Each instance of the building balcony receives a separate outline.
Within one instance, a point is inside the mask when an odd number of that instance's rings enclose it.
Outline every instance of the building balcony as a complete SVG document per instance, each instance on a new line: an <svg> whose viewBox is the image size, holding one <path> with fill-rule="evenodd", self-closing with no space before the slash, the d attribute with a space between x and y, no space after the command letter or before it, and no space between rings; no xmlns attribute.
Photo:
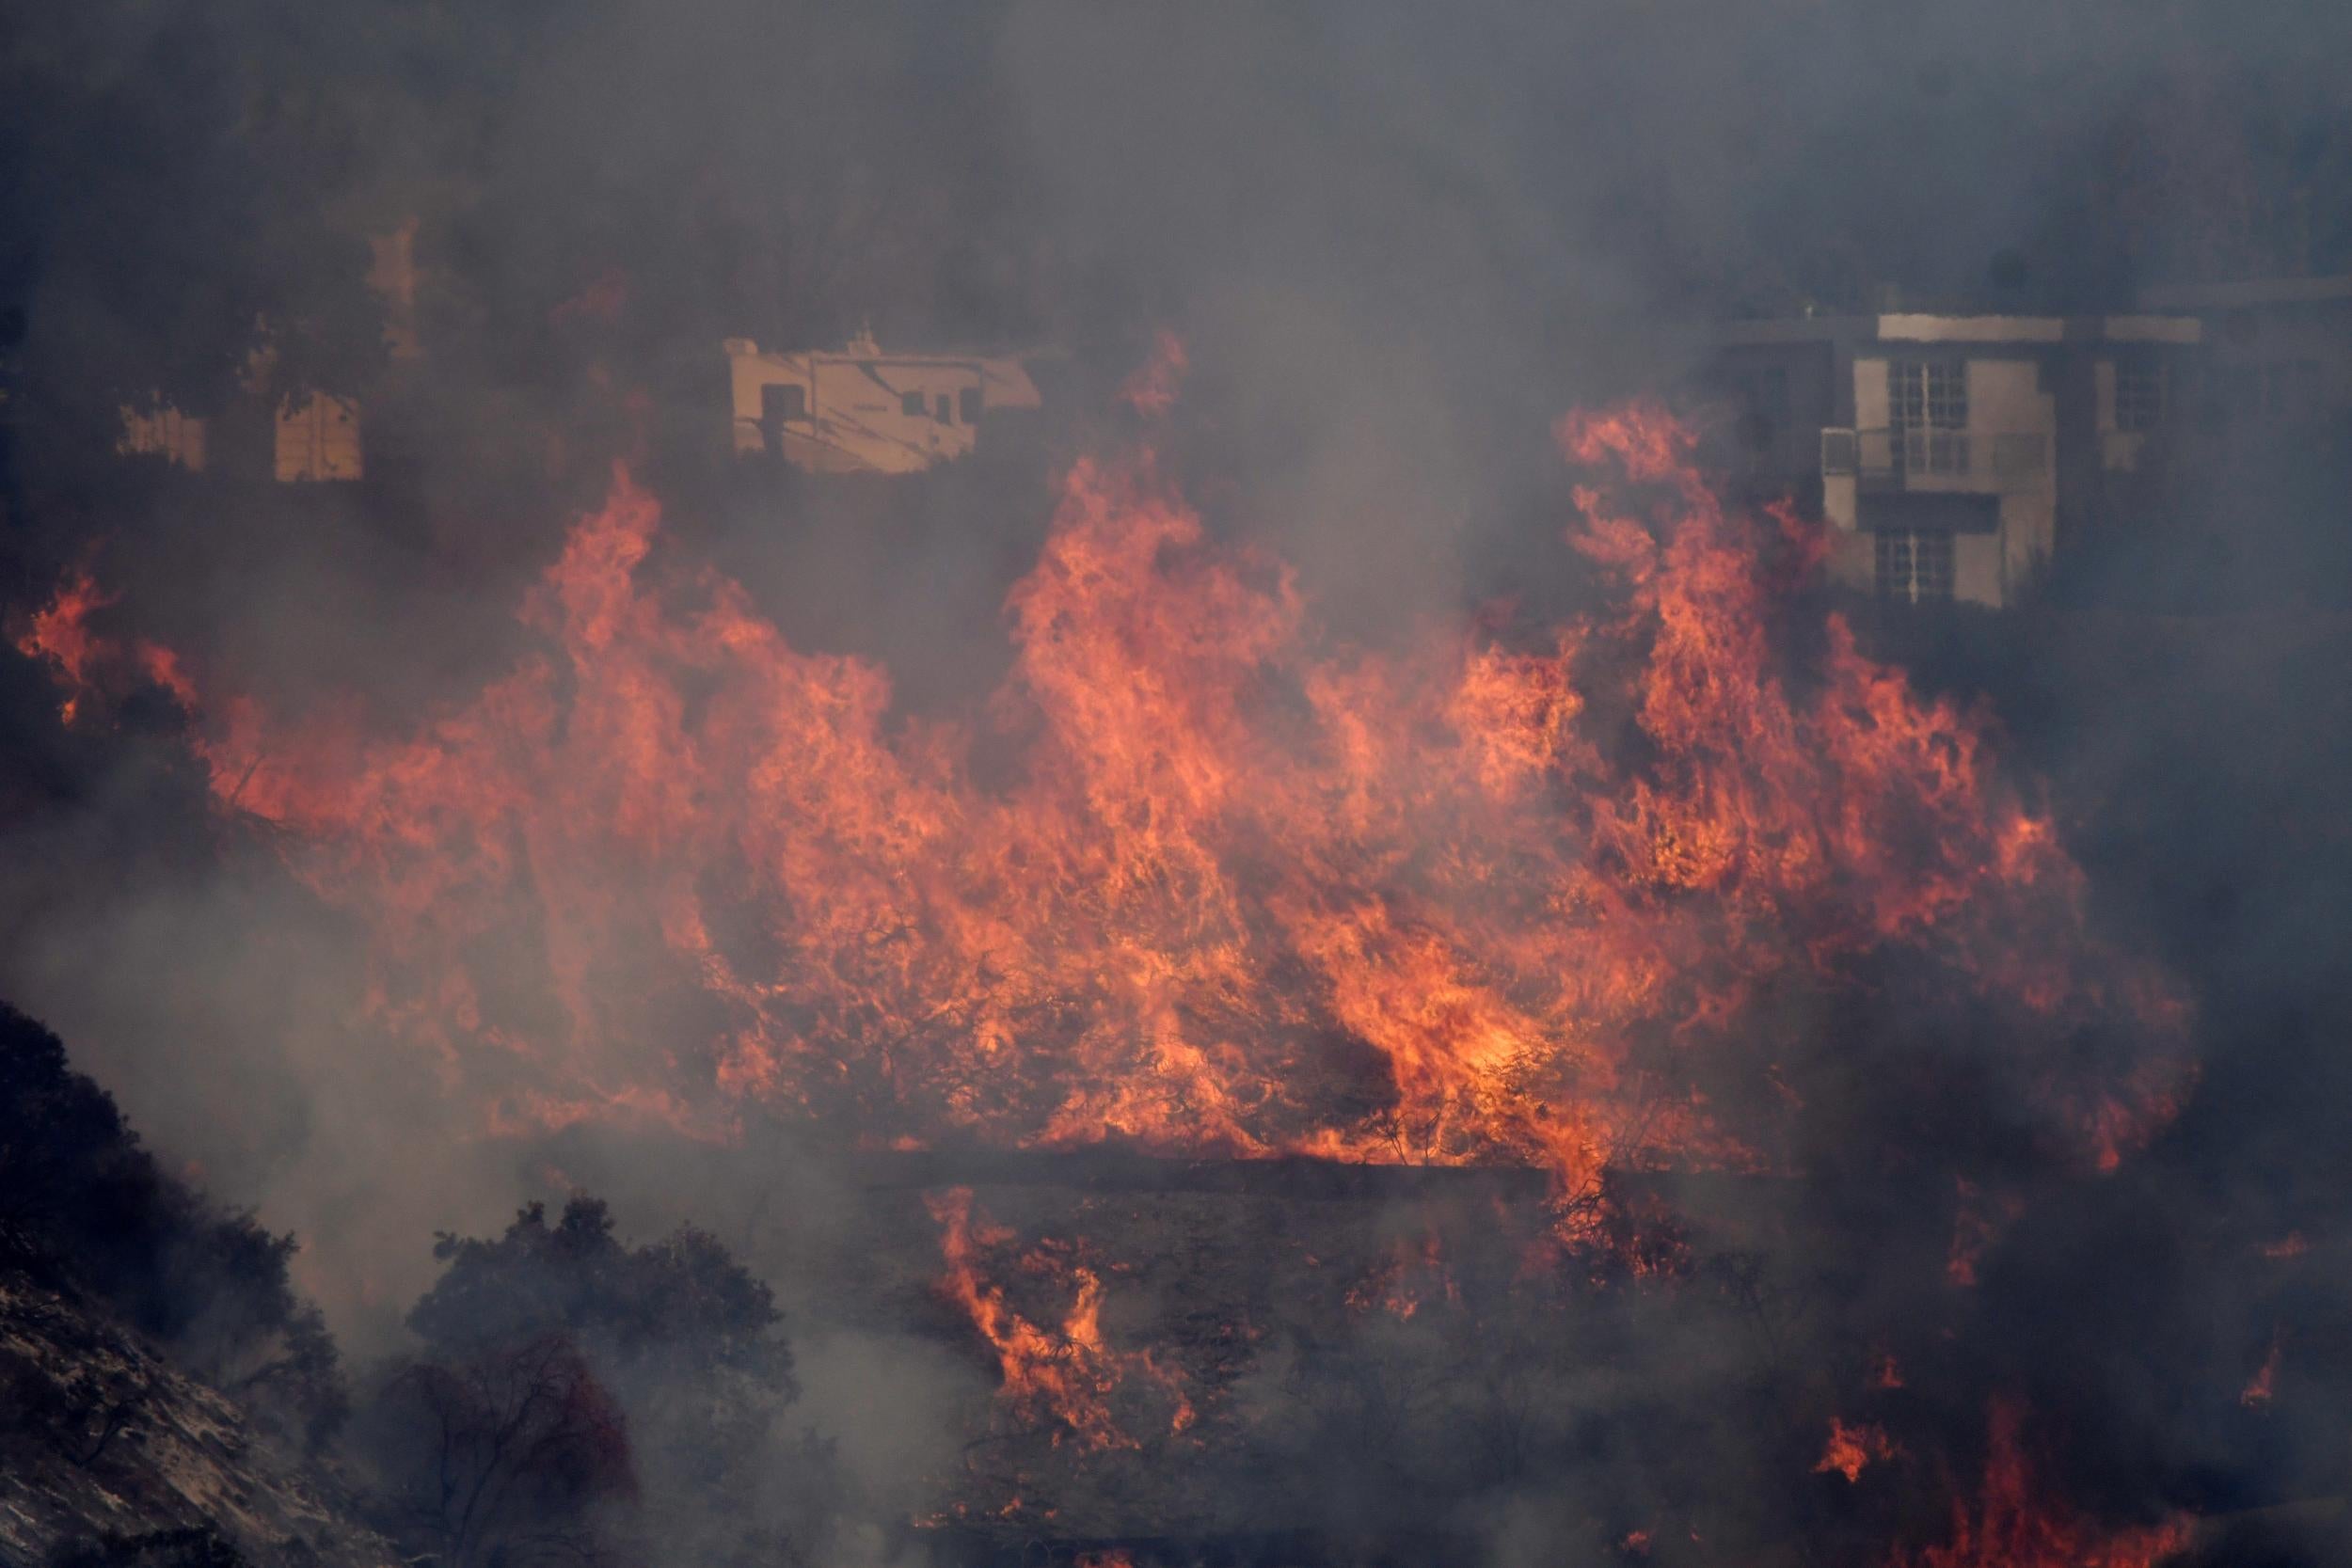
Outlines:
<svg viewBox="0 0 2352 1568"><path fill-rule="evenodd" d="M1820 434L1820 470L1825 480L1851 479L1864 491L1941 490L1995 494L2036 489L2046 483L2050 462L2050 440L2046 432L1996 432L1934 427L1897 429L1824 428Z"/></svg>

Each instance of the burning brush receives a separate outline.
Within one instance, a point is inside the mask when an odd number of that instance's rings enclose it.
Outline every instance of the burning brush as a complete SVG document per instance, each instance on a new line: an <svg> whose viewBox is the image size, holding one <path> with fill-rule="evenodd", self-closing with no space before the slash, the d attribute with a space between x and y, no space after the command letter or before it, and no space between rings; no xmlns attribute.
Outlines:
<svg viewBox="0 0 2352 1568"><path fill-rule="evenodd" d="M2038 1162L2086 1180L2117 1168L2174 1116L2189 1085L2186 1007L2165 977L2086 928L2082 879L2048 818L1994 766L1987 717L1918 693L1807 596L1824 541L1791 511L1728 511L1696 469L1692 434L1655 405L1564 419L1560 449L1585 475L1565 539L1610 591L1609 609L1565 625L1495 624L1377 648L1336 644L1282 563L1214 539L1145 448L1073 467L1042 557L1009 599L1013 673L983 712L903 714L880 667L793 647L737 584L664 553L657 501L622 472L519 610L533 650L421 727L389 734L358 707L276 713L166 649L113 636L103 593L77 578L19 641L56 669L73 723L141 679L171 694L224 815L268 825L292 874L367 934L370 975L353 1027L409 1052L489 1137L625 1122L727 1141L753 1122L809 1128L871 1148L1121 1149L1173 1158L1538 1168L1549 1197L1492 1277L1631 1291L1708 1290L1708 1243L1672 1203L1646 1220L1626 1180L1796 1180L1851 1067L1824 1022L1892 995L1966 1020ZM933 1196L948 1298L993 1353L1009 1417L1094 1456L1187 1433L1202 1404L1170 1365L1105 1336L1102 1265L1078 1246L1016 1248L962 1191ZM2153 1562L2184 1537L2170 1523L2103 1534L2040 1498L2020 1469L2021 1415L1996 1409L1979 1505L1957 1504L1948 1543L1886 1560L1921 1566ZM1364 1318L1499 1334L1433 1233L1355 1283ZM1963 1291L2029 1195L1965 1159L1931 1193L1951 1247L1928 1264L1936 1290ZM1858 1493L1925 1450L1903 1431L1839 1418L1818 1469ZM1679 1533L1640 1521L1607 1537L1664 1561ZM1893 1135L1850 1158L1892 1172L1915 1156ZM1008 1287L1005 1270L1050 1281L1041 1307ZM1139 382L1164 415L1177 364ZM981 742L1018 760L977 768Z"/></svg>

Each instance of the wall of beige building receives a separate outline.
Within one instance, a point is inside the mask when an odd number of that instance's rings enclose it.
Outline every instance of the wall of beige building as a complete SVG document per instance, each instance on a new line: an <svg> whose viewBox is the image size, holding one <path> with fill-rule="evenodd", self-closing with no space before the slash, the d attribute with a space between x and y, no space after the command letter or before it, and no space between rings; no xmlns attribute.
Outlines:
<svg viewBox="0 0 2352 1568"><path fill-rule="evenodd" d="M2031 473L2002 473L1986 462L1973 460L1959 473L1906 473L1903 487L1915 493L1992 494L1997 498L1998 524L1993 533L1963 533L1953 540L1953 597L1995 609L2010 603L2046 564L2056 543L2058 467L2051 459L2057 431L2056 396L2043 387L2041 363L2035 358L1969 356L1964 360L1967 410L1965 431L1976 452L1991 453L1995 437L2039 437L2043 456ZM1858 480L1851 475L1824 478L1824 513L1841 527L1831 551L1830 572L1838 585L1867 592L1875 583L1878 558L1875 531L1860 527ZM1890 365L1903 355L1897 344L1888 353L1853 359L1854 420L1857 431L1885 431L1891 427ZM1934 354L1933 343L1955 340L1921 336L1915 357Z"/></svg>

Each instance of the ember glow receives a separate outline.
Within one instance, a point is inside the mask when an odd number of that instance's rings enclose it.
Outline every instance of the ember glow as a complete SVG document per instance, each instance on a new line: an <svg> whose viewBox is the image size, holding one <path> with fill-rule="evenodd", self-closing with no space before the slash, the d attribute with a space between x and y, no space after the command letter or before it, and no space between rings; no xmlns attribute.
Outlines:
<svg viewBox="0 0 2352 1568"><path fill-rule="evenodd" d="M1801 658L1790 610L1821 545L1793 515L1728 513L1692 467L1689 432L1656 407L1564 419L1561 450L1586 476L1565 540L1616 593L1614 610L1574 624L1427 638L1398 650L1332 645L1282 563L1212 538L1145 450L1072 468L1044 555L1008 602L1014 673L984 715L901 715L882 669L791 646L734 583L658 559L660 506L623 472L521 609L539 651L418 732L379 735L357 709L287 716L204 685L162 649L134 655L185 705L222 810L272 826L301 879L371 931L368 1020L415 1049L488 1132L646 1117L722 1138L754 1114L816 1121L872 1144L961 1138L1056 1148L1116 1140L1148 1150L1544 1166L1572 1210L1611 1164L1775 1169L1779 1095L1728 1110L1707 1088L1726 1056L1770 1044L1759 1005L1794 985L1835 986L1889 943L1931 957L2042 1038L2118 1012L2153 1042L2143 1078L2119 1083L2027 1062L2085 1165L2107 1169L2177 1108L2182 1009L2157 974L2100 949L2082 930L2080 878L2050 828L1994 770L1981 719L1916 694L1830 617ZM103 653L78 628L95 590L79 582L41 619L39 648L75 694L102 680ZM984 784L973 759L984 745L1019 757Z"/></svg>
<svg viewBox="0 0 2352 1568"><path fill-rule="evenodd" d="M2274 1335L2263 1361L2241 1391L2240 1402L2246 1407L2255 1409L2267 1407L2275 1397L2281 1350L2280 1339Z"/></svg>
<svg viewBox="0 0 2352 1568"><path fill-rule="evenodd" d="M1840 1474L1850 1483L1857 1481L1867 1465L1895 1457L1899 1451L1882 1427L1872 1423L1849 1423L1834 1417L1823 1454L1814 1467L1817 1474Z"/></svg>
<svg viewBox="0 0 2352 1568"><path fill-rule="evenodd" d="M1955 1502L1950 1540L1915 1555L1898 1553L1889 1560L1889 1568L2153 1568L2189 1544L2191 1521L2178 1516L2155 1525L2109 1529L2078 1517L2038 1486L2022 1444L2023 1418L2016 1406L1997 1402L1990 1412L1988 1454L1979 1495L1972 1504Z"/></svg>

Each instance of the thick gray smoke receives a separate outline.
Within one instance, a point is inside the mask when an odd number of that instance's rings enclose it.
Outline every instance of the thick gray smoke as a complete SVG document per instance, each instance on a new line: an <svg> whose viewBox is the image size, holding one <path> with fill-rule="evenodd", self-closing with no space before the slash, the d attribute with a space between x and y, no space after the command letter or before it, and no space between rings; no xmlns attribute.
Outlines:
<svg viewBox="0 0 2352 1568"><path fill-rule="evenodd" d="M347 703L393 728L436 710L513 656L512 607L623 457L665 496L676 539L744 581L796 643L885 660L909 708L984 695L1006 659L998 606L1045 529L1050 465L1074 452L1159 328L1180 334L1194 366L1175 456L1213 525L1294 561L1319 622L1372 641L1404 623L1463 624L1484 599L1574 596L1549 423L1571 403L1688 387L1713 320L1872 309L1890 284L1911 299L2021 312L2123 310L2163 280L2352 266L2352 7L2100 0L1892 7L1874 0L1343 0L1272 8L1004 0L218 3L197 8L84 0L24 9L0 40L0 309L12 311L4 594L20 617L78 563L119 596L102 624L184 649L230 686L293 705ZM2205 1078L2153 1168L2051 1203L1992 1261L1939 1399L2017 1383L2078 1429L2083 1493L2123 1513L2343 1487L2342 1352L2323 1348L2243 1463L2244 1422L2175 1394L2175 1377L2342 1307L2343 1264L2319 1265L2290 1309L2217 1271L2255 1239L2341 1225L2342 944L2352 871L2334 802L2346 758L2340 620L2299 610L2344 555L2340 453L2315 451L2211 507L2243 520L2258 548L2093 563L2089 609L1904 633L1924 681L1996 695L2020 772L2041 774L2093 888L2093 919L2184 974L2199 1000ZM645 1236L692 1218L741 1251L797 1318L802 1405L877 1517L902 1516L991 1371L866 1324L805 1259L842 1255L838 1175L789 1149L707 1161L585 1137L553 1148L464 1139L431 1064L352 1025L358 942L281 874L270 844L220 827L160 697L69 729L42 669L0 654L0 995L56 1028L170 1162L307 1242L302 1277L359 1353L397 1346L439 1230L491 1233L519 1202L591 1186ZM1045 347L1066 374L1033 462L879 491L748 487L726 469L722 338L821 347L869 323L885 344ZM278 345L275 389L368 388L372 481L345 492L125 470L108 449L124 404L203 411L230 443L259 323ZM1566 1380L1590 1472L1513 1489L1489 1511L1507 1561L1604 1507L1626 1462L1602 1432L1632 1401L1596 1372ZM1837 1249L1902 1229L1866 1201L1817 1192L1777 1266L1817 1292L1855 1289ZM421 363L386 363L367 241L415 221ZM1815 1133L1927 1112L1870 1080L1878 1046L1841 1074ZM1690 1377L1779 1386L1747 1346ZM1910 1180L1824 1157L1820 1185ZM1941 1132L1982 1148L2014 1128ZM2226 578L2225 614L2192 594Z"/></svg>

